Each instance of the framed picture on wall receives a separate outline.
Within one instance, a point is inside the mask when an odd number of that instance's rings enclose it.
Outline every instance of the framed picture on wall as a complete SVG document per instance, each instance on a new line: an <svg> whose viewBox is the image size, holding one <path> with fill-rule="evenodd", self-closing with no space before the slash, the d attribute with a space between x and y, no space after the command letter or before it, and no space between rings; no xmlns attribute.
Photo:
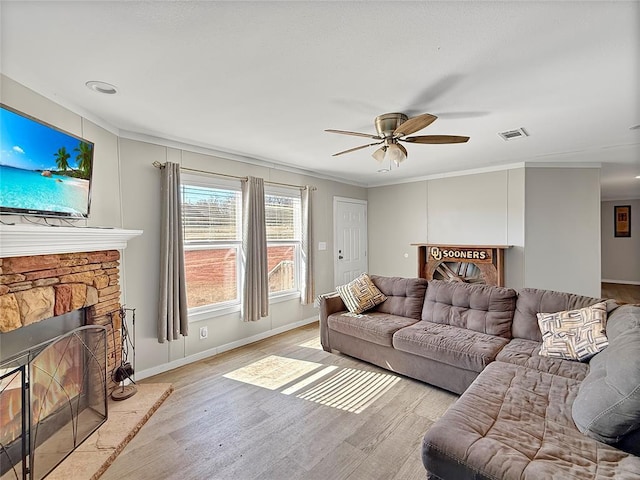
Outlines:
<svg viewBox="0 0 640 480"><path fill-rule="evenodd" d="M614 206L614 237L631 237L631 205L625 205L623 206Z"/></svg>

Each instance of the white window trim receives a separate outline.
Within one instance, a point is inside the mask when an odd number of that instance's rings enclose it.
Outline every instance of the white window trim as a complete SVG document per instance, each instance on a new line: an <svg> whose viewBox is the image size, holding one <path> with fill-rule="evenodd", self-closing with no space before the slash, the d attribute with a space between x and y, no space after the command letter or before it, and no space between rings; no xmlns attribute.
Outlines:
<svg viewBox="0 0 640 480"><path fill-rule="evenodd" d="M239 180L232 180L213 177L209 177L185 173L181 173L181 184L185 184L203 187L237 191L241 191L241 185Z"/></svg>
<svg viewBox="0 0 640 480"><path fill-rule="evenodd" d="M214 308L213 304L205 306L197 307L188 310L188 322L190 323L227 315L241 312L241 306L239 303L234 305L224 306L216 303Z"/></svg>
<svg viewBox="0 0 640 480"><path fill-rule="evenodd" d="M280 292L271 294L269 298L270 304L274 304L281 303L287 301L296 299L301 297L301 293L298 289L298 291L288 291L285 293Z"/></svg>

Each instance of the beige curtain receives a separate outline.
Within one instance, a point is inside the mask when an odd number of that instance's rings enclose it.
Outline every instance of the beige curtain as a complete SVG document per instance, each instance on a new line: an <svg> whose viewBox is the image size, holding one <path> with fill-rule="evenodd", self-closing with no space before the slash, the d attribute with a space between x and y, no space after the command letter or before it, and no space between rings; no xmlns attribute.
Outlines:
<svg viewBox="0 0 640 480"><path fill-rule="evenodd" d="M268 315L269 302L268 281L267 246L266 235L264 183L263 178L250 177L242 184L243 206L243 239L242 243L244 270L242 309L241 313L244 321L256 321Z"/></svg>
<svg viewBox="0 0 640 480"><path fill-rule="evenodd" d="M181 335L188 336L188 325L186 291L183 246L183 235L181 217L180 166L175 163L168 163L161 170L161 185L160 284L159 312L157 326L158 341L162 343L178 339Z"/></svg>
<svg viewBox="0 0 640 480"><path fill-rule="evenodd" d="M305 305L314 303L314 290L315 290L313 278L313 246L312 223L312 187L307 185L302 192L301 200L302 216L302 236L301 240L302 260L302 282L301 303Z"/></svg>

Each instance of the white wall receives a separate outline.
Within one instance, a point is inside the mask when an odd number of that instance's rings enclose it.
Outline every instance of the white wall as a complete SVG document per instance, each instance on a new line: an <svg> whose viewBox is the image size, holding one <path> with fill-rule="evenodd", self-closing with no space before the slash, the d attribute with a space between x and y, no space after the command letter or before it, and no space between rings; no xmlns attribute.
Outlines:
<svg viewBox="0 0 640 480"><path fill-rule="evenodd" d="M411 265L405 264L402 257L409 243L493 244L512 245L505 253L505 284L513 288L531 287L564 291L600 297L600 203L599 168L540 168L526 167L494 172L454 176L413 183L369 189L369 239L371 272L388 275L415 276L417 272L416 251L411 252ZM414 236L425 234L423 223L426 217L426 235L420 238ZM425 190L427 197L426 208L424 202Z"/></svg>
<svg viewBox="0 0 640 480"><path fill-rule="evenodd" d="M508 245L507 219L508 206L508 170L438 179L428 181L428 234L427 243L446 244Z"/></svg>
<svg viewBox="0 0 640 480"><path fill-rule="evenodd" d="M522 288L524 279L524 263L523 259L524 243L524 167L510 170L455 176L369 189L369 263L371 272L384 275L414 277L418 275L417 248L411 243L433 243L495 245L514 245L505 254L505 284L514 288ZM408 258L403 257L408 252Z"/></svg>
<svg viewBox="0 0 640 480"><path fill-rule="evenodd" d="M605 201L601 203L601 239L602 259L601 264L603 281L618 283L640 284L640 199L632 199L616 201ZM631 205L631 237L614 237L614 209L615 205Z"/></svg>
<svg viewBox="0 0 640 480"><path fill-rule="evenodd" d="M368 192L368 231L369 271L374 274L389 276L416 277L418 273L417 258L417 247L410 245L414 243L423 243L427 237L427 181L399 185L370 188Z"/></svg>
<svg viewBox="0 0 640 480"><path fill-rule="evenodd" d="M548 289L599 297L601 293L600 228L600 187L599 168L531 168L527 167L525 177L525 286Z"/></svg>
<svg viewBox="0 0 640 480"><path fill-rule="evenodd" d="M525 233L524 229L525 215L525 168L516 168L508 170L507 203L507 244L512 246L505 251L505 284L510 287L515 289L519 289L525 287L525 265L524 261L525 253Z"/></svg>

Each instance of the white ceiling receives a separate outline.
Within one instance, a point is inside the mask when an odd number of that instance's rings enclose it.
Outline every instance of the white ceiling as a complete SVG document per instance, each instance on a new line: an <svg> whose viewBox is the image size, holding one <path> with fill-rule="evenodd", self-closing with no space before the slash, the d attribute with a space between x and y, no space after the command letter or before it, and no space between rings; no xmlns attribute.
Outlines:
<svg viewBox="0 0 640 480"><path fill-rule="evenodd" d="M629 129L640 124L640 2L541 2L212 2L93 2L15 2L1 0L2 73L49 98L120 130L125 136L140 133L299 168L365 186L397 183L426 176L526 162L591 164L602 163L602 198L640 198L640 129ZM407 145L409 159L390 173L377 173L381 166L370 157L375 147L336 157L331 154L369 142L363 138L325 133L326 128L375 133L373 120L377 114L398 111L412 115L427 112L437 115L439 120L417 134L446 134L471 136L469 143L450 145ZM87 80L101 80L118 86L118 95L100 95L84 87ZM505 143L497 133L523 127L531 136Z"/></svg>

